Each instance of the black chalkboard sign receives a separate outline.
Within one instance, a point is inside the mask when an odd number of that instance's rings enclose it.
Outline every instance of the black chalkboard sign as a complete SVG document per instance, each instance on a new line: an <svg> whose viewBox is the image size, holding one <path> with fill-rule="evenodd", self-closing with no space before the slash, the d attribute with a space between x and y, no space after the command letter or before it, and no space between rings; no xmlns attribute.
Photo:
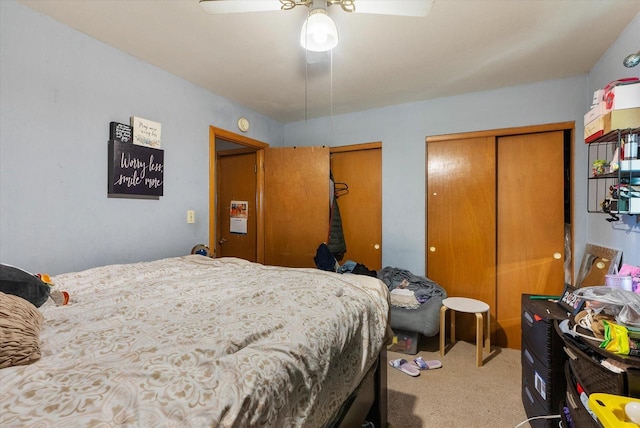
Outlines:
<svg viewBox="0 0 640 428"><path fill-rule="evenodd" d="M113 141L117 141L125 143L131 143L133 136L133 128L128 125L116 122L110 122L110 134L109 140Z"/></svg>
<svg viewBox="0 0 640 428"><path fill-rule="evenodd" d="M130 195L163 196L164 150L117 141L108 141L108 194L115 194Z"/></svg>

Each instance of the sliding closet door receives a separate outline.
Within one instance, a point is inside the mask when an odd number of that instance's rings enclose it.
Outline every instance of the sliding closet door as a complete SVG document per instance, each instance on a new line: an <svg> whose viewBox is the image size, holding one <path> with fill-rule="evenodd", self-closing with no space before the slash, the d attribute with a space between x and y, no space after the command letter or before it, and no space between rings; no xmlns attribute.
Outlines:
<svg viewBox="0 0 640 428"><path fill-rule="evenodd" d="M497 253L498 271L496 320L499 325L497 343L510 348L520 348L521 335L520 326L521 315L520 300L521 293L549 295L556 295L562 293L564 281L564 135L562 131L498 137L498 209L497 216L498 238Z"/></svg>
<svg viewBox="0 0 640 428"><path fill-rule="evenodd" d="M496 187L495 183L496 153L494 137L482 137L455 140L427 141L427 249L426 253L427 276L444 287L450 297L461 296L478 299L490 305L492 315L495 310L496 288L495 277L496 255ZM460 313L457 327L458 337L464 339L475 338L474 319L465 319L468 314Z"/></svg>
<svg viewBox="0 0 640 428"><path fill-rule="evenodd" d="M429 137L427 141L427 275L442 284L450 295L475 298L487 302L491 306L493 342L497 346L519 349L521 345L521 294L559 295L564 287L565 221L569 221L571 206L567 206L570 173L565 174L570 164L570 153L565 147L565 132L573 128L573 122ZM462 319L461 339L473 339L472 320Z"/></svg>
<svg viewBox="0 0 640 428"><path fill-rule="evenodd" d="M313 258L319 245L327 240L329 227L329 147L299 147L295 148L265 148L265 197L264 201L265 221L265 264L294 267L316 267Z"/></svg>

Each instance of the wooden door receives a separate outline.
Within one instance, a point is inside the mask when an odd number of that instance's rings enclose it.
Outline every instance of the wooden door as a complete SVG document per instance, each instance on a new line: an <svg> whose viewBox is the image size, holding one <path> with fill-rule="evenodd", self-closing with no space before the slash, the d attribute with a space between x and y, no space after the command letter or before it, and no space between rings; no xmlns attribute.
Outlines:
<svg viewBox="0 0 640 428"><path fill-rule="evenodd" d="M382 214L381 169L382 161L380 144L373 145L360 145L335 148L331 148L331 169L335 182L348 184L348 192L343 194L337 200L341 215L347 250L341 263L347 260L351 260L364 265L373 270L380 270L382 266Z"/></svg>
<svg viewBox="0 0 640 428"><path fill-rule="evenodd" d="M257 163L255 150L235 150L217 153L217 196L218 200L217 207L218 229L216 247L216 257L236 257L255 262L257 261L257 218L256 201L257 187L256 183ZM248 210L246 224L247 229L246 233L230 232L230 213L231 201L248 201Z"/></svg>
<svg viewBox="0 0 640 428"><path fill-rule="evenodd" d="M219 235L221 231L221 222L219 218L220 211L218 207L218 182L222 177L218 172L218 157L216 153L223 151L228 154L230 150L238 150L237 155L245 149L245 153L255 152L255 161L257 165L257 173L254 168L256 190L251 199L247 193L247 200L255 200L254 209L256 219L256 261L264 264L264 208L263 204L264 182L263 166L264 162L264 148L268 147L268 144L245 136L210 126L209 133L209 246L214 252L214 257L219 257L217 243L220 239Z"/></svg>
<svg viewBox="0 0 640 428"><path fill-rule="evenodd" d="M521 348L521 314L520 301L522 293L549 295L560 295L564 286L564 175L564 132L558 131L501 137L498 138L498 164L497 175L498 197L497 222L497 307L496 320L498 325L496 341L502 346L512 348Z"/></svg>
<svg viewBox="0 0 640 428"><path fill-rule="evenodd" d="M449 297L467 297L484 301L491 306L491 315L495 315L496 289L495 267L496 263L496 194L495 178L496 158L495 137L485 137L438 141L428 141L426 149L427 155L427 198L427 241L426 257L427 277L435 281L445 288ZM457 337L465 340L475 338L475 319L472 314L459 313L457 320Z"/></svg>
<svg viewBox="0 0 640 428"><path fill-rule="evenodd" d="M265 148L264 172L265 188L264 206L265 220L265 263L271 265L298 267L315 267L314 257L318 246L327 240L329 228L329 147L295 147L293 148Z"/></svg>

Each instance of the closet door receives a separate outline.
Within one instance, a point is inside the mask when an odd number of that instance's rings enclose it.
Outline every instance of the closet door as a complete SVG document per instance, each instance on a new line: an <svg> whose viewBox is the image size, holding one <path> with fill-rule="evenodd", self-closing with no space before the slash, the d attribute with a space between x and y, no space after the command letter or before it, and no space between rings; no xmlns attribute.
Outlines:
<svg viewBox="0 0 640 428"><path fill-rule="evenodd" d="M459 296L474 298L488 303L491 308L491 314L495 314L496 290L495 276L496 262L496 176L496 149L494 136L453 140L427 141L427 170L426 190L427 196L427 243L426 256L427 276L444 287L450 297ZM461 339L473 339L475 335L473 314L462 314L458 315L457 336Z"/></svg>
<svg viewBox="0 0 640 428"><path fill-rule="evenodd" d="M318 246L327 240L329 228L329 147L297 147L295 148L265 148L265 189L264 206L265 228L265 264L294 267L315 267L314 257Z"/></svg>
<svg viewBox="0 0 640 428"><path fill-rule="evenodd" d="M441 284L450 295L474 298L487 303L491 306L493 342L499 346L518 349L521 345L521 297L522 293L556 295L562 292L564 281L565 198L565 153L564 130L553 124L555 128L536 131L537 127L483 132L464 135L430 137L427 141L427 276ZM457 330L461 339L474 340L473 320L459 313Z"/></svg>
<svg viewBox="0 0 640 428"><path fill-rule="evenodd" d="M348 259L364 265L373 270L381 270L382 261L381 188L381 149L378 144L370 148L360 148L371 146L367 144L350 147L331 148L331 167L334 180L348 185L349 190L337 199L341 215L347 250L341 264Z"/></svg>
<svg viewBox="0 0 640 428"><path fill-rule="evenodd" d="M497 226L497 307L496 320L499 325L497 343L510 348L521 348L521 314L520 301L522 293L547 295L556 295L562 293L564 282L564 131L555 131L502 137L498 137L498 162L497 175L498 197Z"/></svg>

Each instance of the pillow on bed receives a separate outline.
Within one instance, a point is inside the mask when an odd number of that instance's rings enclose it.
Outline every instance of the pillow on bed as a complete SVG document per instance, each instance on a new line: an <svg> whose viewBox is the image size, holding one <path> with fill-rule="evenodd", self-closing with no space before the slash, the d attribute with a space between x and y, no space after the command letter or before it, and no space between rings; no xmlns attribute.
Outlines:
<svg viewBox="0 0 640 428"><path fill-rule="evenodd" d="M39 336L44 317L31 303L20 297L0 292L0 344L0 369L11 366L31 364L41 358Z"/></svg>
<svg viewBox="0 0 640 428"><path fill-rule="evenodd" d="M28 301L37 307L39 307L47 301L50 293L50 286L34 275L15 267L6 265L0 264L0 292L18 296Z"/></svg>

